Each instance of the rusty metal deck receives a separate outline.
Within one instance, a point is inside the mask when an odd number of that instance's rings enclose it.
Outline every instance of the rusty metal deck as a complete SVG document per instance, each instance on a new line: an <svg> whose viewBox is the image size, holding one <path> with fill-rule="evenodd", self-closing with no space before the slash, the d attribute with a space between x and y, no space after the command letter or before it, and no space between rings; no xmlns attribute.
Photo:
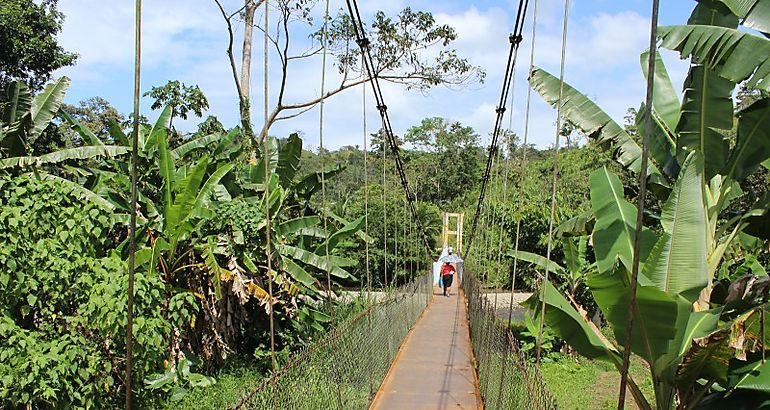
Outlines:
<svg viewBox="0 0 770 410"><path fill-rule="evenodd" d="M462 292L457 292L459 286L455 286L450 297L443 297L440 291L434 291L434 299L423 315L415 325L400 350L370 408L375 410L416 409L479 409L483 407L478 388L468 327L467 310Z"/></svg>

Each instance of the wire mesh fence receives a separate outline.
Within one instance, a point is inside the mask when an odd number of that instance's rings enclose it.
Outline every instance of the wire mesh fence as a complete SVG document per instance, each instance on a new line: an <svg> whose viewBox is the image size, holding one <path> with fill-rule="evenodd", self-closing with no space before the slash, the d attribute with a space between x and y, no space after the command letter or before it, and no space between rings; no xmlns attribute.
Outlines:
<svg viewBox="0 0 770 410"><path fill-rule="evenodd" d="M468 309L471 340L475 356L479 385L485 409L540 409L544 410L557 409L556 401L546 387L539 369L533 362L529 361L519 349L518 343L505 322L497 318L494 306L484 294L478 281L473 274L466 274L463 281L463 286L468 302Z"/></svg>
<svg viewBox="0 0 770 410"><path fill-rule="evenodd" d="M373 305L347 322L337 327L317 343L298 353L271 378L266 378L254 389L245 396L232 409L364 409L369 406L408 332L427 306L432 294L432 284L428 275L423 275L389 293L385 299Z"/></svg>

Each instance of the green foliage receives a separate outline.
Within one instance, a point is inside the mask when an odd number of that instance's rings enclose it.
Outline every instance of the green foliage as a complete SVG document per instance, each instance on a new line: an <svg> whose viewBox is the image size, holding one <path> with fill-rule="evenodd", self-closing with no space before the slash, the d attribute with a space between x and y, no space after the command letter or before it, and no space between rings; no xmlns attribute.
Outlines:
<svg viewBox="0 0 770 410"><path fill-rule="evenodd" d="M198 86L187 86L177 80L168 81L163 87L153 86L150 91L144 93L143 96L148 96L154 100L151 109L156 110L170 106L172 109L172 118L178 118L187 119L190 112L200 118L205 110L209 108L208 100Z"/></svg>
<svg viewBox="0 0 770 410"><path fill-rule="evenodd" d="M34 407L109 407L118 397L125 353L125 317L127 273L124 262L114 256L106 256L115 239L114 222L110 214L92 203L81 201L71 186L25 177L2 179L0 225L0 343L0 404L13 407L29 404ZM136 374L140 376L160 368L166 353L166 339L174 330L188 324L197 307L190 293L175 293L169 316L165 318L157 307L168 289L158 276L147 275L140 270L136 277Z"/></svg>
<svg viewBox="0 0 770 410"><path fill-rule="evenodd" d="M56 35L60 32L64 15L56 10L57 0L45 0L41 2L35 2L31 0L6 0L0 6L0 89L4 88L11 81L16 79L26 81L33 90L39 90L50 78L51 73L62 67L73 65L78 55L66 51L57 43Z"/></svg>

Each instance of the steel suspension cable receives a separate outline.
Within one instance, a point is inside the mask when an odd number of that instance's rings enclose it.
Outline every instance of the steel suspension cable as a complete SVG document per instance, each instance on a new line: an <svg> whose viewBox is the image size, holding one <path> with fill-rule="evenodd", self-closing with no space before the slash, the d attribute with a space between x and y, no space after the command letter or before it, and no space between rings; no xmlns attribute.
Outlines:
<svg viewBox="0 0 770 410"><path fill-rule="evenodd" d="M638 210L637 214L632 265L632 272L629 290L630 294L627 310L629 313L625 331L625 339L620 388L617 408L620 410L624 408L630 361L633 326L633 319L636 312L636 296L640 259L641 238L643 227L644 203L646 194L647 172L649 153L649 142L652 131L652 111L656 56L656 46L659 4L659 0L652 0L652 10L649 47L648 72L646 87L646 110L644 119L645 123L639 181L640 188L638 196Z"/></svg>
<svg viewBox="0 0 770 410"><path fill-rule="evenodd" d="M523 193L525 189L528 146L529 127L530 119L532 95L532 87L528 85L525 109L524 135L522 141L522 154L519 166L519 193L517 197L515 214L516 223L513 266L511 273L511 298L509 303L508 328L511 328L513 317L513 302L518 264L518 254L520 242L520 235L521 221L523 213L522 209L523 205ZM534 0L533 8L532 27L530 43L530 59L527 74L531 75L534 65L534 59L536 47L536 42L538 7L538 0Z"/></svg>
<svg viewBox="0 0 770 410"><path fill-rule="evenodd" d="M367 289L367 304L371 304L371 273L370 268L369 229L369 221L368 217L369 211L369 193L368 174L369 170L368 165L368 141L366 112L366 83L362 83L362 106L363 146L364 176L364 216L366 240L365 241L365 266ZM362 58L362 71L364 62Z"/></svg>
<svg viewBox="0 0 770 410"><path fill-rule="evenodd" d="M265 27L263 39L264 59L263 72L264 89L263 104L265 125L264 126L264 134L261 136L263 145L263 158L265 178L265 210L266 232L266 257L269 301L268 306L270 334L270 339L272 379L271 385L274 387L277 364L275 349L275 335L274 312L273 305L274 301L273 282L275 279L272 264L271 234L272 224L270 212L270 184L271 174L269 156L269 140L268 136L269 130L269 55L269 0L265 0L264 5L264 17Z"/></svg>
<svg viewBox="0 0 770 410"><path fill-rule="evenodd" d="M387 158L385 146L385 139L382 142L382 198L383 220L383 248L384 278L383 287L387 292L388 284L388 263L387 250L388 230L386 192L386 164Z"/></svg>
<svg viewBox="0 0 770 410"><path fill-rule="evenodd" d="M133 318L134 288L136 261L136 247L137 209L138 185L138 137L139 131L141 60L141 14L142 0L135 0L135 51L134 74L133 117L132 150L130 174L131 182L131 199L130 205L131 211L129 225L129 244L127 312L126 347L125 390L126 388L125 406L126 410L133 409L132 394L133 342Z"/></svg>
<svg viewBox="0 0 770 410"><path fill-rule="evenodd" d="M471 233L466 250L469 255L476 235L478 221L481 212L487 185L490 175L492 164L492 157L497 149L498 138L502 128L506 104L513 80L513 74L517 59L519 47L523 38L522 33L527 11L529 0L519 0L518 10L513 32L509 36L509 40L510 44L503 83L499 101L496 110L496 120L492 135L492 141L488 150L489 154L486 167L482 178L480 192L476 210L471 227Z"/></svg>
<svg viewBox="0 0 770 410"><path fill-rule="evenodd" d="M427 257L430 257L431 251L428 239L421 221L418 217L415 206L412 200L412 192L405 173L404 166L399 153L399 149L390 121L376 70L374 65L370 47L370 42L366 35L366 31L362 21L359 8L356 0L346 0L347 6L357 43L364 57L365 67L365 71L364 75L368 75L371 84L377 107L381 117L384 133L392 154L401 183L405 195L409 205L410 211L416 222L425 248Z"/></svg>
<svg viewBox="0 0 770 410"><path fill-rule="evenodd" d="M560 84L557 105L557 113L554 148L551 199L548 238L544 275L542 285L542 293L540 319L536 344L536 360L539 366L542 347L542 337L545 321L547 289L549 279L550 261L553 244L553 233L557 199L556 198L558 178L558 165L560 144L562 116L562 104L564 85L564 71L566 56L567 35L569 8L569 0L565 0L564 4L562 42L560 66Z"/></svg>

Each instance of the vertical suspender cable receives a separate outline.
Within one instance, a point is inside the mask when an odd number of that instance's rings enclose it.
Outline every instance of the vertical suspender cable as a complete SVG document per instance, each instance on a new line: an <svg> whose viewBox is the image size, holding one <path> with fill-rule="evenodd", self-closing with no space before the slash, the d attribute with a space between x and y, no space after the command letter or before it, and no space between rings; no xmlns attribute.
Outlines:
<svg viewBox="0 0 770 410"><path fill-rule="evenodd" d="M565 0L565 4L563 18L563 29L560 68L560 84L557 108L557 112L554 153L553 158L554 162L553 166L551 198L547 252L546 253L546 264L542 286L542 293L540 319L538 335L536 342L536 362L540 364L542 345L541 341L545 320L547 289L549 277L550 264L550 260L553 243L553 234L556 206L556 196L558 177L558 164L560 144L560 136L562 117L562 104L564 84L564 69L566 57L567 31L568 26L569 0Z"/></svg>
<svg viewBox="0 0 770 410"><path fill-rule="evenodd" d="M518 255L520 240L520 235L523 201L523 194L526 180L525 175L527 160L529 126L531 107L532 87L528 85L527 90L525 113L524 133L522 143L522 155L519 167L519 192L516 203L516 223L513 266L511 273L511 298L509 303L508 328L510 329L512 325L513 300L518 264ZM530 60L527 74L530 75L534 67L534 60L536 41L537 15L538 13L538 0L534 0L530 52Z"/></svg>
<svg viewBox="0 0 770 410"><path fill-rule="evenodd" d="M387 251L388 247L387 243L388 235L387 221L386 188L386 164L387 158L385 145L385 141L383 138L382 145L382 199L383 221L383 256L384 278L383 286L386 292L388 285L388 264Z"/></svg>
<svg viewBox="0 0 770 410"><path fill-rule="evenodd" d="M371 274L370 270L369 227L368 212L369 214L369 197L368 174L368 140L366 114L366 85L365 81L362 85L363 141L364 180L364 210L365 232L367 239L365 242L365 264L367 295L367 303L371 303ZM362 73L363 71L363 61L362 59Z"/></svg>
<svg viewBox="0 0 770 410"><path fill-rule="evenodd" d="M133 339L133 311L135 266L137 211L137 179L139 116L140 82L141 74L141 0L135 0L135 48L133 117L132 151L130 175L131 179L131 212L129 226L129 251L128 274L127 316L125 386L126 391L125 404L126 410L133 409L132 396Z"/></svg>
<svg viewBox="0 0 770 410"><path fill-rule="evenodd" d="M321 168L322 212L323 226L324 232L328 233L328 216L326 196L325 171L324 134L324 125L323 125L325 101L325 83L327 52L329 9L329 0L326 0L325 5L324 23L322 30L322 59L321 76L319 114L319 157ZM329 265L329 253L328 240L324 240L326 270L327 288L327 298L331 319L332 325L336 325L332 298L332 287L330 270Z"/></svg>
<svg viewBox="0 0 770 410"><path fill-rule="evenodd" d="M645 117L645 124L639 180L640 190L638 196L638 211L637 215L632 266L632 272L629 290L630 294L627 311L630 312L626 325L623 365L621 373L621 381L617 409L624 409L630 359L634 315L639 313L636 309L636 295L640 258L641 237L643 226L644 202L646 191L648 156L650 135L652 131L652 121L651 117L654 86L654 79L656 55L655 51L656 46L659 0L653 0L651 22L649 48L648 73L646 86Z"/></svg>
<svg viewBox="0 0 770 410"><path fill-rule="evenodd" d="M264 18L265 25L263 41L264 51L264 119L265 123L264 130L264 134L261 136L263 144L263 157L265 180L265 210L266 232L266 257L269 301L268 306L270 334L270 339L272 379L271 383L274 389L276 369L277 371L277 364L275 352L275 331L273 306L274 300L273 289L274 273L272 267L271 234L272 225L270 211L270 181L269 140L268 136L269 130L269 82L268 70L269 68L269 0L265 0L264 5Z"/></svg>

